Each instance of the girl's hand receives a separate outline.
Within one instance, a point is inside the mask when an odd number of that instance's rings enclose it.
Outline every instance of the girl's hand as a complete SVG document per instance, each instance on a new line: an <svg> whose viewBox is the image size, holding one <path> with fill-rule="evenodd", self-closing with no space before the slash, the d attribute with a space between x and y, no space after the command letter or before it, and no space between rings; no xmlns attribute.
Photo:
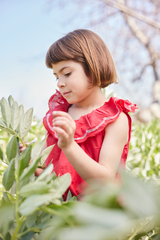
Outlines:
<svg viewBox="0 0 160 240"><path fill-rule="evenodd" d="M74 141L74 135L76 126L74 121L68 113L61 111L55 111L52 113L53 119L53 127L55 132L56 132L58 139L58 147L62 149L69 147Z"/></svg>
<svg viewBox="0 0 160 240"><path fill-rule="evenodd" d="M21 143L19 143L19 149L20 155L26 148L26 146L25 146ZM28 146L27 142L26 144Z"/></svg>
<svg viewBox="0 0 160 240"><path fill-rule="evenodd" d="M29 142L27 142L26 141L25 146L21 143L19 143L19 152L22 153L26 148L29 144L31 144L35 143L38 139L37 136L36 138Z"/></svg>

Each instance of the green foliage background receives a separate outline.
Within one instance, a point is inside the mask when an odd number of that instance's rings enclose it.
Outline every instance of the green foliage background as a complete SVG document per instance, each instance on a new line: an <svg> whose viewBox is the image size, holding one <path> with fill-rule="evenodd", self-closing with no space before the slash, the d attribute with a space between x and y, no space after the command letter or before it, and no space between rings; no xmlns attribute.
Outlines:
<svg viewBox="0 0 160 240"><path fill-rule="evenodd" d="M20 107L10 96L8 102L4 99L0 101L2 113L0 120L0 194L0 239L12 240L16 239L27 240L31 239L66 240L132 240L145 240L152 239L156 240L160 239L160 143L160 123L159 119L153 119L153 121L147 124L133 123L130 150L126 166L126 172L119 172L123 183L111 183L107 184L91 183L90 187L80 201L78 201L68 193L67 201L63 202L62 196L71 182L69 175L58 177L54 174L50 175L53 169L50 165L37 179L34 175L34 170L41 161L47 157L51 149L41 152L44 141L45 130L41 122L32 119L32 110L26 111L30 114L23 113L24 118L22 124L18 116ZM27 147L23 154L19 155L17 143L20 141L24 143L31 141L37 137L37 142ZM31 164L29 162L30 158L35 161ZM12 114L9 116L8 111ZM16 160L18 165L15 164Z"/></svg>

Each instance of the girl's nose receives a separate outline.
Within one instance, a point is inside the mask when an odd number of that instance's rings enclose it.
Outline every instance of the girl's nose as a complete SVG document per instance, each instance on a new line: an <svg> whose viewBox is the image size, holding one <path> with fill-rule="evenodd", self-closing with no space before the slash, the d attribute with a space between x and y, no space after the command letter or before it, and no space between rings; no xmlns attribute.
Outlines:
<svg viewBox="0 0 160 240"><path fill-rule="evenodd" d="M63 80L59 79L58 78L57 87L60 88L66 87L65 86L65 82Z"/></svg>

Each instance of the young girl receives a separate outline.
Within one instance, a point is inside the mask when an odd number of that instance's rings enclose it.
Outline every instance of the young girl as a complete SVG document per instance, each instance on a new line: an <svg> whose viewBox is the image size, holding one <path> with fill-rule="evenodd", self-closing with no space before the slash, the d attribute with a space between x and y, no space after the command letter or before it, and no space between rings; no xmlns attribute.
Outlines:
<svg viewBox="0 0 160 240"><path fill-rule="evenodd" d="M127 158L131 133L131 119L128 113L129 111L134 112L136 107L135 105L123 100L112 97L108 101L100 89L106 87L112 83L117 83L117 76L115 66L109 51L102 39L92 31L79 29L69 33L51 45L46 56L46 66L53 69L53 73L56 77L59 90L49 99L49 110L43 120L44 126L47 131L47 146L56 144L45 162L47 166L52 162L54 166L54 170L57 175L62 175L70 172L72 180L69 189L74 197L78 195L82 192L81 186L85 184L92 179L102 179L109 181L114 179L120 165L124 166Z"/></svg>

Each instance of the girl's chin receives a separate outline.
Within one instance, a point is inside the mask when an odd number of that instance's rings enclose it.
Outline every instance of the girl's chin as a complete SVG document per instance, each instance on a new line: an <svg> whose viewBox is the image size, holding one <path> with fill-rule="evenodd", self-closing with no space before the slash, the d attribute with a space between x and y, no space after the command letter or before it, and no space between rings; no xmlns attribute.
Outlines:
<svg viewBox="0 0 160 240"><path fill-rule="evenodd" d="M69 104L74 104L76 102L66 99Z"/></svg>
<svg viewBox="0 0 160 240"><path fill-rule="evenodd" d="M69 99L65 98L66 100L69 104L73 104L77 102L72 99L71 99L67 98Z"/></svg>

